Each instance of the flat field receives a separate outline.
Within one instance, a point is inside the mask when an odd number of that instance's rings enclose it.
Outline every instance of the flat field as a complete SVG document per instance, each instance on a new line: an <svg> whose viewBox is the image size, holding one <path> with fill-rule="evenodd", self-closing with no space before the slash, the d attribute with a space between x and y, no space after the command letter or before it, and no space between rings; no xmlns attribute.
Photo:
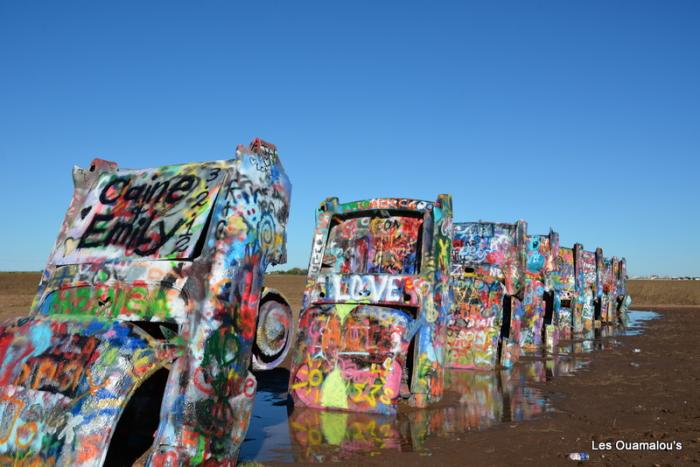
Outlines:
<svg viewBox="0 0 700 467"><path fill-rule="evenodd" d="M653 308L673 306L676 307L696 307L700 306L700 281L682 280L630 280L628 283L628 290L633 300L633 308Z"/></svg>

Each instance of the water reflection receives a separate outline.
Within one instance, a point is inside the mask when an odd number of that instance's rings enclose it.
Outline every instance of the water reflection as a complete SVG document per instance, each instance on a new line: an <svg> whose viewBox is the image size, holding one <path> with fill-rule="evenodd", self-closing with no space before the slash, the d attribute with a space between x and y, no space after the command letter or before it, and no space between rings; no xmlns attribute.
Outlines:
<svg viewBox="0 0 700 467"><path fill-rule="evenodd" d="M284 369L257 375L259 385L248 435L241 447L239 459L263 462L340 462L386 451L425 451L425 441L430 437L456 437L465 432L486 429L500 423L522 422L539 416L550 409L550 404L537 385L558 377L571 375L588 364L590 352L594 350L607 351L622 344L616 337L623 334L639 334L644 321L657 317L656 312L629 312L628 328L622 330L605 327L594 330L588 338L561 342L556 354L539 357L524 358L510 370L492 371L446 370L445 399L435 407L420 410L401 405L398 415L386 415L325 411L288 405L286 392L289 373Z"/></svg>
<svg viewBox="0 0 700 467"><path fill-rule="evenodd" d="M550 406L540 390L527 386L528 383L546 381L546 364L542 361L524 362L507 371L479 371L447 370L445 385L445 400L440 406L424 409L414 409L402 406L397 416L321 411L309 408L295 407L289 418L289 428L295 449L295 460L306 462L322 462L345 461L359 454L372 455L384 450L407 451L423 451L426 439L431 436L450 437L469 431L486 429L498 423L528 420L545 412Z"/></svg>

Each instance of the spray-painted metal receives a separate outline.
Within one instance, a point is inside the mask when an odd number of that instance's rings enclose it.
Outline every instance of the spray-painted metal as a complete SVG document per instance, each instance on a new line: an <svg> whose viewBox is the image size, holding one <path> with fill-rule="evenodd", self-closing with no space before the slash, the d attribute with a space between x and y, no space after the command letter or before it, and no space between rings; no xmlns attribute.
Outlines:
<svg viewBox="0 0 700 467"><path fill-rule="evenodd" d="M522 314L522 303L520 299L524 286L524 272L526 257L525 242L527 225L523 220L513 224L482 222L455 223L452 269L450 279L453 301L448 322L446 366L457 368L492 369L499 363L508 368L519 358Z"/></svg>
<svg viewBox="0 0 700 467"><path fill-rule="evenodd" d="M288 332L279 327L286 313L281 295L272 291L261 297L263 274L269 264L283 263L286 258L286 234L291 187L273 145L257 140L248 148L239 146L233 159L136 170L118 168L115 163L95 159L89 169L74 168L74 195L40 283L29 317L9 321L0 327L0 464L34 465L94 465L130 462L146 452L151 465L234 465L249 421L257 381L249 371L253 351L263 368L284 357ZM258 306L264 311L263 333L258 327Z"/></svg>
<svg viewBox="0 0 700 467"><path fill-rule="evenodd" d="M627 286L627 264L625 258L620 258L618 264L617 272L615 276L616 284L616 300L617 318L619 322L624 323L626 322L627 312L632 302L632 298L628 295Z"/></svg>
<svg viewBox="0 0 700 467"><path fill-rule="evenodd" d="M318 210L310 260L290 378L290 392L296 406L394 414L399 395L409 396L412 404L421 407L441 399L443 391L445 329L449 307L449 276L452 242L451 196L441 194L435 202L389 198L374 199L340 204L336 198L328 198Z"/></svg>
<svg viewBox="0 0 700 467"><path fill-rule="evenodd" d="M523 352L536 352L546 343L548 349L553 350L558 340L558 314L559 310L554 308L554 304L547 310L545 294L552 294L554 290L552 276L555 270L559 246L559 234L551 230L548 235L528 235L526 241L526 254L525 283L523 306L523 320L520 345Z"/></svg>
<svg viewBox="0 0 700 467"><path fill-rule="evenodd" d="M558 317L559 339L571 339L574 325L573 321L576 292L576 277L574 261L574 249L560 246L557 253L555 269L552 274L552 283L554 291L552 297L552 305L553 309L558 309Z"/></svg>
<svg viewBox="0 0 700 467"><path fill-rule="evenodd" d="M617 259L604 257L603 262L601 275L602 293L600 301L600 319L603 324L614 324L616 320L616 312L615 308L616 300L616 296L615 283L613 269L613 263Z"/></svg>
<svg viewBox="0 0 700 467"><path fill-rule="evenodd" d="M597 293L597 281L596 252L584 250L580 244L575 244L575 254L577 281L577 290L574 333L588 338L593 336L593 330L595 326L595 312Z"/></svg>

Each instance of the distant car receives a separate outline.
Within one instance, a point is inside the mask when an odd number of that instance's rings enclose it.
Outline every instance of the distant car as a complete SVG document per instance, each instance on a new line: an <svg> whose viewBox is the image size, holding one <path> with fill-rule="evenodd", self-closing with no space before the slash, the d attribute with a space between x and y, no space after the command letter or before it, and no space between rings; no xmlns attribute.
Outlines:
<svg viewBox="0 0 700 467"><path fill-rule="evenodd" d="M284 359L292 323L290 309L280 293L262 289L263 273L268 265L286 262L286 228L291 188L274 146L256 139L249 148L239 146L233 159L141 169L119 169L115 163L97 159L87 169L73 168L74 194L28 317L12 320L0 326L0 463L15 465L125 465L144 455L152 465L234 464L247 429L257 382L250 371L252 354L257 368L270 368Z"/></svg>
<svg viewBox="0 0 700 467"><path fill-rule="evenodd" d="M573 310L576 294L576 275L574 263L574 248L564 247L560 246L557 253L555 269L552 278L554 292L552 296L553 308L558 308L558 321L559 335L560 339L571 339L573 330Z"/></svg>
<svg viewBox="0 0 700 467"><path fill-rule="evenodd" d="M632 302L632 298L628 295L627 286L627 281L628 277L627 272L627 265L625 257L618 260L618 265L614 274L616 283L616 298L617 318L618 322L625 324L627 317L627 312Z"/></svg>
<svg viewBox="0 0 700 467"><path fill-rule="evenodd" d="M602 276L601 274L602 293L600 301L600 319L603 324L614 324L616 320L616 287L613 269L613 262L618 260L615 258L610 258L604 257L603 261Z"/></svg>
<svg viewBox="0 0 700 467"><path fill-rule="evenodd" d="M435 202L408 199L380 198L340 204L337 198L330 198L323 202L317 213L308 275L298 327L297 342L294 348L289 390L295 405L326 409L394 414L399 397L407 397L412 405L423 407L441 399L443 391L445 332L449 303L449 276L452 242L451 196L441 194Z"/></svg>
<svg viewBox="0 0 700 467"><path fill-rule="evenodd" d="M595 325L595 314L598 284L597 252L584 250L583 247L576 244L575 249L577 254L575 258L577 275L577 300L575 312L574 329L575 334L588 338L592 338Z"/></svg>
<svg viewBox="0 0 700 467"><path fill-rule="evenodd" d="M558 340L558 331L559 307L555 308L555 301L550 295L554 293L552 281L552 274L554 273L559 246L559 234L550 230L548 235L528 235L526 239L526 264L524 278L525 282L523 306L523 321L520 344L523 352L536 352L545 347L553 350Z"/></svg>
<svg viewBox="0 0 700 467"><path fill-rule="evenodd" d="M527 225L523 220L515 223L471 222L455 223L453 246L453 259L450 279L453 301L447 326L447 352L446 365L453 368L476 369L494 369L499 363L505 367L511 367L520 355L521 326L523 311L521 299L524 287L524 272L526 257L526 237Z"/></svg>

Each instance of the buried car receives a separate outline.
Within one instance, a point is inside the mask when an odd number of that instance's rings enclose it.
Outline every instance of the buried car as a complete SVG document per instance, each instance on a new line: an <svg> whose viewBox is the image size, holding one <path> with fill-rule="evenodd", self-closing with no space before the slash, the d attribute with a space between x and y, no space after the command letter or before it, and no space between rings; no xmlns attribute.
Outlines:
<svg viewBox="0 0 700 467"><path fill-rule="evenodd" d="M421 407L441 399L443 391L443 373L446 318L450 301L448 280L452 242L451 196L441 194L435 202L406 199L382 198L340 204L337 198L328 198L317 211L316 226L291 370L289 390L295 405L327 409L394 414L399 396L408 397L411 404Z"/></svg>
<svg viewBox="0 0 700 467"><path fill-rule="evenodd" d="M575 302L576 290L576 278L574 260L575 249L560 246L555 261L555 268L552 274L552 278L553 292L551 297L553 310L558 309L558 325L560 339L571 339L573 327L573 306Z"/></svg>
<svg viewBox="0 0 700 467"><path fill-rule="evenodd" d="M453 301L447 325L447 350L446 365L453 368L474 369L493 369L499 364L499 351L504 366L511 366L518 356L522 310L521 301L516 297L522 292L525 257L525 240L527 225L523 220L514 224L483 222L454 223L453 257L450 278Z"/></svg>
<svg viewBox="0 0 700 467"><path fill-rule="evenodd" d="M575 254L577 281L576 306L574 316L574 332L578 338L582 333L585 338L592 338L595 321L595 305L597 294L597 273L596 260L597 252L584 250L578 243L575 247L576 256Z"/></svg>
<svg viewBox="0 0 700 467"><path fill-rule="evenodd" d="M627 318L627 312L632 302L632 300L627 291L627 270L626 259L623 257L618 260L616 268L614 265L615 294L616 298L616 314L618 322L622 324L626 324Z"/></svg>
<svg viewBox="0 0 700 467"><path fill-rule="evenodd" d="M285 357L291 319L288 307L278 292L261 293L265 267L286 261L286 234L291 188L274 146L256 139L249 148L238 146L234 159L136 170L117 168L116 163L95 159L89 169L73 168L74 195L42 278L29 315L0 325L0 463L19 465L73 465L130 464L140 456L153 465L235 464L239 446L246 432L257 380L249 371L253 354L258 368L269 368Z"/></svg>
<svg viewBox="0 0 700 467"><path fill-rule="evenodd" d="M528 235L526 241L526 251L525 284L523 306L523 320L521 332L521 351L531 353L537 351L545 344L548 350L552 351L555 347L558 339L558 328L559 310L556 302L551 295L554 291L552 280L559 248L559 234L551 230L548 235Z"/></svg>
<svg viewBox="0 0 700 467"><path fill-rule="evenodd" d="M615 258L610 258L604 257L602 263L601 285L602 293L599 303L600 310L599 314L602 324L615 324L616 320L616 311L614 306L616 302L615 283L613 269L613 262L618 260Z"/></svg>

